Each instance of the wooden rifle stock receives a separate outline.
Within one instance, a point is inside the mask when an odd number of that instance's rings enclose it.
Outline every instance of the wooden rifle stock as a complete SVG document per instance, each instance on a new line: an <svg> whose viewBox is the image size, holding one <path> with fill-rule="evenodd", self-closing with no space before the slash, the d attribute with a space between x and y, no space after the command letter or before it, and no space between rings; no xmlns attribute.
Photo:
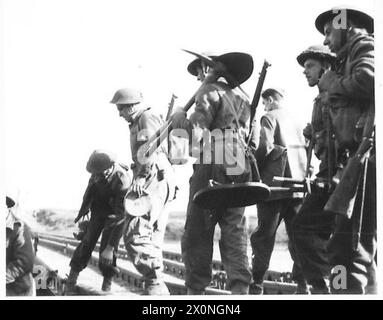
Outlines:
<svg viewBox="0 0 383 320"><path fill-rule="evenodd" d="M93 199L93 194L92 196L94 185L96 184L92 181L90 181L84 193L82 204L77 216L76 215L75 222L76 223L82 218L89 213L90 209Z"/></svg>

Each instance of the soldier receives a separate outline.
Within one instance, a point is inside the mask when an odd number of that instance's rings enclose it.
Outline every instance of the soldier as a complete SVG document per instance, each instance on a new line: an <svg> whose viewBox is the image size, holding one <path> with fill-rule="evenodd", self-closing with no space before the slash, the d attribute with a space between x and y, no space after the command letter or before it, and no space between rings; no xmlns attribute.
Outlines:
<svg viewBox="0 0 383 320"><path fill-rule="evenodd" d="M8 209L8 213L6 219L6 296L35 296L35 286L32 274L35 256L32 244L31 230L23 221L16 217L12 211L16 203L11 197L6 196L6 204Z"/></svg>
<svg viewBox="0 0 383 320"><path fill-rule="evenodd" d="M300 127L294 122L294 118L283 106L284 92L277 88L270 88L261 93L266 112L260 122L261 127L258 147L255 152L261 178L264 183L271 186L282 186L279 182L272 181L275 176L303 179L305 174L306 156L304 139ZM302 204L303 193L280 193L274 192L267 201L262 202L257 205L258 221L258 226L252 234L250 239L252 248L252 267L253 283L250 290L251 294L263 294L263 278L268 269L271 256L274 247L276 231L283 218L290 239L289 246L290 253L294 261L293 272L293 278L298 284L298 293L307 293L307 287L299 266L296 262L295 251L291 243L291 221L296 215Z"/></svg>
<svg viewBox="0 0 383 320"><path fill-rule="evenodd" d="M168 215L165 205L175 198L175 187L173 183L172 168L167 156L167 151L164 144L149 158L145 157L143 151L147 141L163 124L163 120L150 109L144 105L141 92L133 88L125 88L117 91L112 99L111 103L116 105L120 116L129 123L130 133L130 144L133 163L133 183L129 196L137 196L143 201L142 212L135 214L127 208L127 217L125 223L117 226L113 232L118 235L122 233L126 249L137 270L142 274L145 280L145 295L169 295L168 289L163 279L162 272L163 265L162 258L163 241ZM142 197L149 194L149 197Z"/></svg>
<svg viewBox="0 0 383 320"><path fill-rule="evenodd" d="M330 263L334 270L331 288L333 292L346 293L364 293L368 278L368 269L373 265L376 248L376 187L375 154L372 144L371 132L373 128L374 102L374 55L373 18L366 13L350 8L344 7L324 12L317 17L315 24L317 30L325 36L324 44L329 46L330 50L336 54L337 60L336 70L327 72L320 78L319 89L325 93L331 107L330 112L333 125L338 156L337 161L339 168L337 174L340 179L339 183L326 206L326 210L336 213L342 213L336 216L336 226L328 247ZM347 283L335 282L338 271L346 269ZM364 170L345 170L356 161L364 165ZM358 180L352 195L346 193L352 180ZM346 199L346 207L343 211L336 207ZM347 217L344 211L351 212L351 220ZM354 176L359 174L359 178Z"/></svg>
<svg viewBox="0 0 383 320"><path fill-rule="evenodd" d="M187 294L194 295L204 294L205 288L210 284L212 276L211 264L212 260L214 232L216 224L220 225L221 230L220 249L222 262L227 273L227 289L234 294L247 294L251 280L247 252L246 218L244 214L245 208L223 208L219 210L212 210L204 209L193 202L194 195L200 190L207 187L210 179L223 183L244 182L251 181L251 174L248 159L239 164L240 170L230 173L227 155L232 154L234 149L239 153L243 152L242 147L249 124L250 112L250 105L246 96L235 87L248 79L252 72L252 57L242 53L228 53L220 56L210 56L216 63L216 67L208 67L201 59L196 59L189 64L188 71L204 83L195 95L195 109L188 120L184 111L176 112L173 116L173 128L183 128L188 131L192 144L196 149L192 148L193 156L199 157L193 167L193 174L190 180L189 200L184 233L181 242L183 260L185 264ZM230 70L231 75L235 80L235 84L229 80L229 76L224 76L224 70ZM212 139L210 139L214 133L214 145L210 150ZM196 147L202 145L206 147L201 149Z"/></svg>
<svg viewBox="0 0 383 320"><path fill-rule="evenodd" d="M311 286L311 293L316 294L320 294L329 293L328 284L328 279L330 272L330 267L327 254L327 246L334 224L334 215L324 212L324 207L328 200L330 195L330 187L332 179L335 172L335 153L330 120L328 104L324 102L324 94L321 90L314 101L311 123L305 128L304 133L305 137L309 140L315 154L320 161L319 168L319 172L317 173L312 192L306 196L302 208L292 222L292 241L295 246L298 260L301 266L305 279ZM320 45L311 46L297 56L297 61L304 69L304 74L310 87L317 86L322 75L326 72L330 70L335 61L335 55L331 53L328 47ZM310 147L309 154L310 159L312 151Z"/></svg>
<svg viewBox="0 0 383 320"><path fill-rule="evenodd" d="M99 251L100 255L99 268L103 276L102 291L110 291L113 277L118 270L116 267L116 255L120 238L112 234L112 224L116 216L121 218L125 216L124 209L124 198L128 189L131 184L131 178L125 169L115 161L114 156L108 152L101 150L95 150L91 155L87 163L86 169L91 175L87 188L84 194L82 205L76 218L75 224L91 210L91 216L85 232L80 243L74 252L70 264L71 268L67 283L66 293L70 295L75 293L75 287L79 274L87 265L101 233L102 237ZM112 263L105 263L102 254L105 249L113 251Z"/></svg>

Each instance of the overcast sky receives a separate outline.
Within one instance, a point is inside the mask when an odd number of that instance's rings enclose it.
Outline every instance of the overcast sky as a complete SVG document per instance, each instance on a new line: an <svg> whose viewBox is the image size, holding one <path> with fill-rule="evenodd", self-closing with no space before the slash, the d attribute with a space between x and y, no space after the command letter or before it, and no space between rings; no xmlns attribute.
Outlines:
<svg viewBox="0 0 383 320"><path fill-rule="evenodd" d="M296 119L303 125L310 120L313 99L317 94L316 89L309 88L296 59L297 55L309 45L323 43L323 36L314 28L314 20L319 13L338 5L338 1L323 0L319 1L249 1L242 0L230 1L176 1L54 0L3 0L3 108L0 115L4 124L2 138L5 142L6 178L7 189L18 190L27 207L32 208L46 207L68 209L78 209L89 176L85 169L86 160L95 148L105 148L116 152L122 162L130 163L129 131L128 126L109 102L117 89L128 86L141 87L147 104L159 112L164 114L173 92L178 96L177 104L182 106L199 86L196 80L186 72L186 66L193 59L180 48L200 51L242 51L252 54L255 64L253 76L242 86L252 97L264 58L271 63L264 88L270 85L282 86L287 94L287 104ZM371 13L378 12L373 0L357 1L346 0L340 4L352 4ZM187 182L190 172L186 172L183 181Z"/></svg>

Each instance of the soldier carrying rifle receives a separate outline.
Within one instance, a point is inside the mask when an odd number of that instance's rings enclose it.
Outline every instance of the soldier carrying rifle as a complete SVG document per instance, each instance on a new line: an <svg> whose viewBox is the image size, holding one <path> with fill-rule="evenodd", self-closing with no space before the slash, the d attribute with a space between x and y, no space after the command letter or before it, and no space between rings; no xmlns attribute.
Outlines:
<svg viewBox="0 0 383 320"><path fill-rule="evenodd" d="M330 270L327 253L327 246L334 224L334 215L324 212L324 207L330 196L330 186L335 170L335 153L330 120L328 103L324 101L324 92L320 91L314 102L311 122L304 130L305 137L310 141L308 161L309 163L313 151L320 161L319 170L313 183L312 192L307 194L302 207L292 224L292 241L295 247L298 261L302 269L305 279L311 286L311 294L323 294L329 292L328 281ZM323 74L330 70L335 61L335 55L324 45L315 45L308 48L298 55L297 61L304 69L304 74L310 87L317 86Z"/></svg>
<svg viewBox="0 0 383 320"><path fill-rule="evenodd" d="M338 169L336 176L339 182L325 207L326 211L336 214L336 225L328 247L330 266L335 267L331 287L332 292L341 293L364 293L369 277L368 270L373 267L376 250L376 177L374 141L374 53L373 18L364 12L346 7L325 11L316 18L315 25L317 30L325 36L324 42L337 57L337 63L334 71L325 72L321 78L318 85L320 91L324 92L325 100L330 104L330 114L334 130ZM335 281L337 274L343 267L346 271L346 283Z"/></svg>
<svg viewBox="0 0 383 320"><path fill-rule="evenodd" d="M130 135L130 145L133 162L132 166L133 172L133 182L125 200L126 215L123 221L114 228L112 234L118 238L122 234L128 255L131 260L144 279L145 287L144 295L169 295L168 289L164 281L162 273L163 266L162 257L163 242L168 216L166 204L175 198L176 187L174 183L173 170L167 156L167 149L164 144L160 144L158 150L148 158L143 151L149 139L163 124L163 120L148 107L144 105L142 93L134 88L123 88L116 92L111 102L116 105L119 115L129 123ZM102 255L110 260L112 255L111 248L105 248L108 250Z"/></svg>
<svg viewBox="0 0 383 320"><path fill-rule="evenodd" d="M202 294L211 281L212 273L211 266L213 250L213 240L215 227L218 222L221 229L220 249L222 261L228 277L227 288L234 294L247 294L251 280L247 251L246 217L244 215L245 208L231 208L205 209L195 203L193 199L197 192L207 187L211 179L223 184L248 182L252 180L249 160L243 157L245 151L241 147L245 142L245 135L248 130L250 121L250 104L248 98L236 87L249 78L253 69L253 62L250 55L242 53L228 53L223 55L209 55L209 59L214 60L214 66L207 65L203 59L197 58L189 64L188 71L203 83L192 102L196 104L194 111L187 120L185 111L176 112L172 117L172 128L183 128L187 130L193 146L202 146L199 153L193 155L198 157L197 161L193 166L194 171L190 181L189 200L184 234L181 241L182 253L186 269L186 278L187 294ZM243 161L237 161L238 168L231 168L234 151L238 153L238 159L242 153Z"/></svg>

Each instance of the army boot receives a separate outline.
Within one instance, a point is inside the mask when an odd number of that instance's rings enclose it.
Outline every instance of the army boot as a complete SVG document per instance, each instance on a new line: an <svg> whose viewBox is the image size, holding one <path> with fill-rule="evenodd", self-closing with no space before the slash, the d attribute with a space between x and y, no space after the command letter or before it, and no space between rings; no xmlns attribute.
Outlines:
<svg viewBox="0 0 383 320"><path fill-rule="evenodd" d="M165 283L162 279L150 279L145 281L145 288L144 295L155 295L153 296L160 295L170 295L170 293Z"/></svg>
<svg viewBox="0 0 383 320"><path fill-rule="evenodd" d="M103 280L102 286L101 290L105 292L110 292L111 290L112 282L112 278L110 277L104 277Z"/></svg>
<svg viewBox="0 0 383 320"><path fill-rule="evenodd" d="M163 279L162 272L158 270L155 270L145 281L145 289L143 294L146 295L170 295L169 291Z"/></svg>
<svg viewBox="0 0 383 320"><path fill-rule="evenodd" d="M300 295L298 294L309 295L310 293L310 289L306 281L297 281L297 288L295 294Z"/></svg>
<svg viewBox="0 0 383 320"><path fill-rule="evenodd" d="M249 294L249 284L245 283L241 281L236 281L231 285L230 290L232 295L245 295Z"/></svg>
<svg viewBox="0 0 383 320"><path fill-rule="evenodd" d="M263 283L252 283L250 286L249 290L249 294L252 295L263 295L264 290L263 287Z"/></svg>
<svg viewBox="0 0 383 320"><path fill-rule="evenodd" d="M324 279L318 279L310 281L311 289L311 294L330 294L330 289L326 280Z"/></svg>
<svg viewBox="0 0 383 320"><path fill-rule="evenodd" d="M65 294L66 295L76 295L77 291L76 290L76 285L79 274L80 273L76 271L72 269L71 269L68 277L66 281Z"/></svg>

